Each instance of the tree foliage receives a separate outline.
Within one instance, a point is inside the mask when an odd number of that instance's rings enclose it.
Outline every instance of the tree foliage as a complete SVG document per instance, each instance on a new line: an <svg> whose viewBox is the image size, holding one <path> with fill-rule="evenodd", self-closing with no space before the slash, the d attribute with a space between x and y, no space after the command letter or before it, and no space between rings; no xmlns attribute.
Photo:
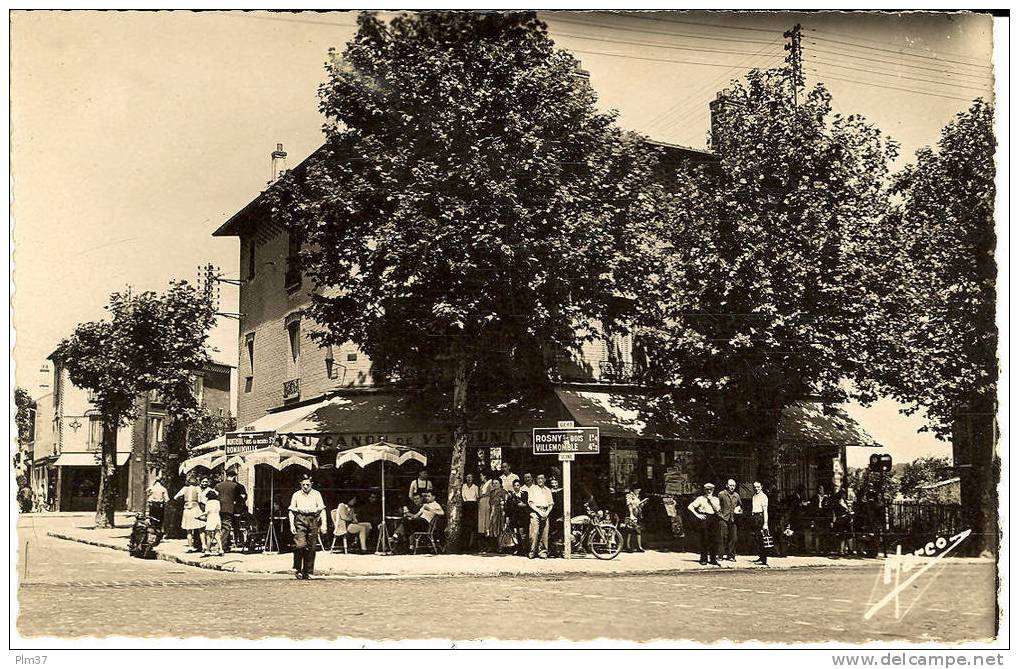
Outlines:
<svg viewBox="0 0 1019 669"><path fill-rule="evenodd" d="M943 480L951 475L952 469L951 463L948 458L940 457L922 457L906 464L899 478L899 491L905 498L923 500L930 494L920 488L922 486Z"/></svg>
<svg viewBox="0 0 1019 669"><path fill-rule="evenodd" d="M62 341L56 352L57 359L68 371L71 383L94 392L93 403L103 418L102 454L99 495L96 519L97 526L111 526L113 521L113 479L116 474L116 430L136 415L135 399L141 393L156 391L162 398L169 416L187 419L197 418L200 412L197 401L192 392L192 375L208 361L206 342L216 313L211 284L197 287L185 281L175 281L161 294L150 291L135 294L130 291L114 293L106 307L108 318L78 325L70 337Z"/></svg>
<svg viewBox="0 0 1019 669"><path fill-rule="evenodd" d="M664 233L663 256L653 279L642 293L642 323L654 354L653 374L676 389L670 405L683 416L705 413L749 441L761 444L772 442L783 407L811 395L833 404L847 398L843 380L860 366L861 324L873 310L873 289L867 285L867 243L873 227L888 206L886 186L889 165L897 147L860 116L833 114L830 95L820 83L794 103L784 70L754 71L727 90L712 142L720 163L682 178L674 216ZM771 484L774 452L762 453L762 476Z"/></svg>
<svg viewBox="0 0 1019 669"><path fill-rule="evenodd" d="M943 130L936 149L924 148L917 152L916 162L896 175L895 188L898 200L886 217L873 254L872 268L880 293L879 307L869 325L874 344L868 366L871 393L889 393L913 411L925 408L930 428L940 437L949 437L956 412L992 411L998 374L997 359L995 239L993 214L995 193L993 107L978 99Z"/></svg>
<svg viewBox="0 0 1019 669"><path fill-rule="evenodd" d="M637 291L642 273L642 229L652 226L663 193L652 182L655 158L638 138L615 127L613 114L596 111L596 97L573 56L557 49L534 13L422 13L396 16L388 24L362 13L356 37L327 64L328 80L320 89L320 109L327 118L325 147L303 174L285 176L276 190L277 212L307 243L303 263L316 288L310 313L325 329L317 336L322 343L354 342L371 357L375 376L411 383L434 381L451 396L451 423L457 425L450 482L450 539L456 538L467 410L477 395L467 389L547 377L548 352L573 348L613 318L614 296Z"/></svg>
<svg viewBox="0 0 1019 669"><path fill-rule="evenodd" d="M32 409L37 405L26 389L19 386L14 388L14 396L16 411L15 419L17 431L18 446L22 449L26 448L29 442L33 427L32 423L33 417Z"/></svg>
<svg viewBox="0 0 1019 669"><path fill-rule="evenodd" d="M184 460L196 455L196 448L225 433L236 430L236 417L211 413L205 405L198 407L197 415L177 418L170 420L166 428L164 441L149 454L149 466L163 472L167 486L171 489L176 488L176 482L180 477L176 468Z"/></svg>

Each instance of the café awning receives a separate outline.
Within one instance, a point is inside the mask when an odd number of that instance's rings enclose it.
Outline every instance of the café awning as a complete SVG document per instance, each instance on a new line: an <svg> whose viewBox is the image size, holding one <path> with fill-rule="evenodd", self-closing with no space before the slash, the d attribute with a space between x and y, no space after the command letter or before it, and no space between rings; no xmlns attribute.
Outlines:
<svg viewBox="0 0 1019 669"><path fill-rule="evenodd" d="M58 467L63 466L84 467L99 466L98 454L94 452L67 452L60 454L57 458L50 466ZM130 452L118 452L116 460L118 466L123 466L130 458Z"/></svg>
<svg viewBox="0 0 1019 669"><path fill-rule="evenodd" d="M788 407L783 412L782 419L779 426L778 441L785 444L798 444L820 446L824 445L875 448L880 446L875 439L858 423L839 407L830 407L826 409L820 403L803 401Z"/></svg>

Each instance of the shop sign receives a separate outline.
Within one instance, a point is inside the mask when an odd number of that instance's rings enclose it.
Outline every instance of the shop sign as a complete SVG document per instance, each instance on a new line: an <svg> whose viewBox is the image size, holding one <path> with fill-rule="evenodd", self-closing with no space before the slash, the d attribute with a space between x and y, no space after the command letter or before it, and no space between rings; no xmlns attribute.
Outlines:
<svg viewBox="0 0 1019 669"><path fill-rule="evenodd" d="M598 454L600 450L599 428L572 427L570 428L559 427L555 428L532 428L532 436L533 454L538 455L567 453L580 454Z"/></svg>
<svg viewBox="0 0 1019 669"><path fill-rule="evenodd" d="M233 432L225 434L225 452L227 456L231 456L270 447L275 443L276 435L275 431L264 431L260 432Z"/></svg>
<svg viewBox="0 0 1019 669"><path fill-rule="evenodd" d="M396 445L415 448L448 447L452 446L452 434L447 432L405 432L403 433L339 433L323 434L318 440L318 448L322 450L338 449L343 450L368 445L379 442L385 442ZM511 434L509 430L473 430L468 433L468 444L473 447L492 447L509 445L511 441Z"/></svg>

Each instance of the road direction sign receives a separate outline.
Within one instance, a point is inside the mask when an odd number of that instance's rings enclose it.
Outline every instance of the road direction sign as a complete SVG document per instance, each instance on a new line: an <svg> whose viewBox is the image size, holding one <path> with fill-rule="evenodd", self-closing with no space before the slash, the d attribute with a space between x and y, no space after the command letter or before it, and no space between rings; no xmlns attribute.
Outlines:
<svg viewBox="0 0 1019 669"><path fill-rule="evenodd" d="M600 448L599 428L592 428L577 427L573 428L532 428L532 445L534 454L556 454L565 453L588 454L599 454Z"/></svg>

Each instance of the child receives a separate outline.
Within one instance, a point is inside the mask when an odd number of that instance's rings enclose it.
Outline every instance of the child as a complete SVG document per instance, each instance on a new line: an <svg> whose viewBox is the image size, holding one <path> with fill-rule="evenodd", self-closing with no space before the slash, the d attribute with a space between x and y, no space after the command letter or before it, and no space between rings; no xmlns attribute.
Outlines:
<svg viewBox="0 0 1019 669"><path fill-rule="evenodd" d="M206 492L207 498L204 513L197 518L205 521L205 537L206 551L201 557L216 556L223 556L221 537L222 524L220 511L221 507L216 490L211 488Z"/></svg>

